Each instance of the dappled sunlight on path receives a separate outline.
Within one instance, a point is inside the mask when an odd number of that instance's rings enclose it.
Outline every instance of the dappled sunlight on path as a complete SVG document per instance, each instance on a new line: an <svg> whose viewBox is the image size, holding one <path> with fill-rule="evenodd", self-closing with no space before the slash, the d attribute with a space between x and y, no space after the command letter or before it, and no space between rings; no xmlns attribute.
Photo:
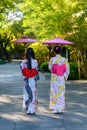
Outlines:
<svg viewBox="0 0 87 130"><path fill-rule="evenodd" d="M11 130L45 130L43 129L52 130L62 130L87 130L87 80L84 80L66 81L66 108L63 114L59 115L57 114L53 114L51 110L49 108L49 100L50 84L50 80L46 80L44 74L40 72L40 79L37 83L38 101L38 108L35 115L31 116L26 114L25 110L23 110L23 89L22 76L20 72L20 64L9 64L2 66L1 64L0 69L0 115L0 130L6 130L4 129Z"/></svg>

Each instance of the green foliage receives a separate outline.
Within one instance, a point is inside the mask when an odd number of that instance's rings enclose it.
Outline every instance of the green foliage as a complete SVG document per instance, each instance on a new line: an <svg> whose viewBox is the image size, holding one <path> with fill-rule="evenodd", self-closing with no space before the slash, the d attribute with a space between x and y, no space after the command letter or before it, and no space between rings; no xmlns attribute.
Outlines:
<svg viewBox="0 0 87 130"><path fill-rule="evenodd" d="M8 61L4 60L0 60L0 65L8 63Z"/></svg>
<svg viewBox="0 0 87 130"><path fill-rule="evenodd" d="M49 51L46 45L43 45L42 43L36 42L38 43L33 43L30 45L28 46L33 48L35 53L35 57L38 61L39 66L45 61L46 61L47 56L49 53Z"/></svg>
<svg viewBox="0 0 87 130"><path fill-rule="evenodd" d="M47 62L43 62L40 67L40 70L43 72L49 72L48 65L48 63Z"/></svg>
<svg viewBox="0 0 87 130"><path fill-rule="evenodd" d="M12 1L14 0L2 0L4 1L0 0L0 28L6 27L8 23L8 26L11 21L9 21L9 14L12 10L16 8L15 6L16 4L16 0Z"/></svg>
<svg viewBox="0 0 87 130"><path fill-rule="evenodd" d="M1 0L0 3L0 29L1 35L3 30L10 36L7 37L12 38L11 40L17 39L23 35L30 36L30 38L34 38L42 40L47 40L51 39L55 37L60 37L74 42L74 45L72 45L70 51L71 49L72 57L72 61L77 64L79 59L80 64L79 69L80 70L82 64L84 67L84 70L86 70L86 66L84 66L84 62L85 64L87 57L87 55L82 54L80 59L78 56L78 49L80 52L84 50L86 53L87 51L87 4L86 0L68 0L68 3L67 0L40 0L42 1L36 0ZM47 53L48 52L43 49L40 50L38 46L38 48L34 47L35 49L36 56L39 62L39 65L45 61ZM5 47L3 46L3 48L7 49L7 43L3 41L3 44ZM21 54L22 51L17 51L17 49L15 49L15 55L16 53L16 52ZM84 75L84 73L82 73L86 71L81 70L81 72L79 72L79 74ZM9 17L9 13L12 14L12 17ZM18 20L15 18L19 18ZM86 76L87 74L87 73L85 74ZM0 43L1 44L2 46L2 43ZM20 11L20 15L19 13ZM85 60L84 58L85 56Z"/></svg>
<svg viewBox="0 0 87 130"><path fill-rule="evenodd" d="M68 79L71 80L75 80L79 79L78 72L78 67L75 63L71 62L69 63L70 65L70 74Z"/></svg>
<svg viewBox="0 0 87 130"><path fill-rule="evenodd" d="M57 2L56 0L52 1L54 0L47 0L43 1L45 0L37 1L33 0L27 1L27 0L22 3L21 3L18 5L19 7L24 5L25 3L25 7L20 9L22 10L21 11L26 15L24 15L23 26L27 28L28 29L24 31L27 32L29 34L30 31L35 33L38 37L42 39L43 38L51 38L61 33L59 32L61 31L63 33L67 32L70 29L71 29L71 25L72 21L69 21L69 17L70 18L72 14L71 7L72 9L71 3L72 5L72 1L70 4L66 3L68 2L64 0L60 0ZM67 26L65 25L68 25L68 27ZM66 29L68 28L68 30ZM67 23L68 21L68 24Z"/></svg>
<svg viewBox="0 0 87 130"><path fill-rule="evenodd" d="M81 72L81 79L86 79L87 81L87 61L82 65L81 66L80 68Z"/></svg>
<svg viewBox="0 0 87 130"><path fill-rule="evenodd" d="M25 46L22 44L14 44L12 48L11 46L9 49L9 53L11 54L11 58L16 59L23 59L25 54Z"/></svg>
<svg viewBox="0 0 87 130"><path fill-rule="evenodd" d="M76 64L72 62L68 63L70 64L70 74L68 79L71 80L75 80L79 79L78 72L78 68ZM48 68L48 62L43 62L40 67L40 70L43 72L50 72Z"/></svg>

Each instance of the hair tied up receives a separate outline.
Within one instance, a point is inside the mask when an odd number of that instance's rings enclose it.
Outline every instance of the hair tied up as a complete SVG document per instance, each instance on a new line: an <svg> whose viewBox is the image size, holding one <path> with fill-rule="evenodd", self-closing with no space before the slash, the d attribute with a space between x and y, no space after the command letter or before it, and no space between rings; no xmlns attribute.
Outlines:
<svg viewBox="0 0 87 130"><path fill-rule="evenodd" d="M60 48L57 46L56 49L57 50Z"/></svg>
<svg viewBox="0 0 87 130"><path fill-rule="evenodd" d="M62 50L61 50L60 46L55 46L54 48L54 52L56 52L56 54L61 54Z"/></svg>

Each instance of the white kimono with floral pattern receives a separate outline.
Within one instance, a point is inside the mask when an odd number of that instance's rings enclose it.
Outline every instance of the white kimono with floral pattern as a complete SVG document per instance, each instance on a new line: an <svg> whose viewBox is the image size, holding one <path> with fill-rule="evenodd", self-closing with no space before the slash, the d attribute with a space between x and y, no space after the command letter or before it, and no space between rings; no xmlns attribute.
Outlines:
<svg viewBox="0 0 87 130"><path fill-rule="evenodd" d="M50 94L50 101L49 108L55 110L61 111L62 112L64 110L65 106L65 78L67 81L67 79L69 75L70 70L68 61L63 57L62 56L58 54L59 55L55 55L57 56L51 58L49 64L49 70L53 71L52 70L53 63L54 64L60 64L58 65L65 64L66 66L66 73L65 71L64 75L61 76L54 74L51 72L51 79Z"/></svg>
<svg viewBox="0 0 87 130"><path fill-rule="evenodd" d="M28 112L26 113L34 113L36 109L37 105L37 84L35 80L35 77L30 78L26 78L23 74L23 84L24 82L23 87L23 105L24 109ZM37 60L32 58L31 61L32 68L36 68L37 69L38 68L38 64ZM28 60L24 59L21 64L20 66L21 68L22 69L26 67L27 67L27 61Z"/></svg>

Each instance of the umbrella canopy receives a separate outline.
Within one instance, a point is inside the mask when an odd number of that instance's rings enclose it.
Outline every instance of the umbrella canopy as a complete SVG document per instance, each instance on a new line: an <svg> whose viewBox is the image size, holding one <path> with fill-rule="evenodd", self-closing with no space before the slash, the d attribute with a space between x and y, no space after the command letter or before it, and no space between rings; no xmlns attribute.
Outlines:
<svg viewBox="0 0 87 130"><path fill-rule="evenodd" d="M56 38L52 40L49 40L42 43L50 45L53 44L57 44L64 45L68 45L69 43L69 45L74 43L66 40L63 40L59 38Z"/></svg>
<svg viewBox="0 0 87 130"><path fill-rule="evenodd" d="M11 43L30 43L37 42L39 40L29 38L26 36L22 36L21 38L17 40L11 41Z"/></svg>

